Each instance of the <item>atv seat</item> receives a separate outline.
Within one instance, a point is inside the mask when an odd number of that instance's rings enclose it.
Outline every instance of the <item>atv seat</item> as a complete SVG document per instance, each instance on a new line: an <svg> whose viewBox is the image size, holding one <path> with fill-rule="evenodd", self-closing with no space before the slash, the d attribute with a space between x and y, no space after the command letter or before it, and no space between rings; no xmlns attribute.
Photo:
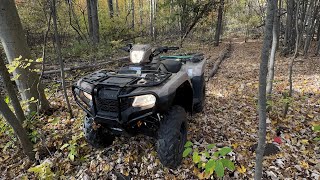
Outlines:
<svg viewBox="0 0 320 180"><path fill-rule="evenodd" d="M167 59L166 60L162 60L160 65L160 69L163 70L168 71L166 72L176 73L181 69L182 63L180 61Z"/></svg>

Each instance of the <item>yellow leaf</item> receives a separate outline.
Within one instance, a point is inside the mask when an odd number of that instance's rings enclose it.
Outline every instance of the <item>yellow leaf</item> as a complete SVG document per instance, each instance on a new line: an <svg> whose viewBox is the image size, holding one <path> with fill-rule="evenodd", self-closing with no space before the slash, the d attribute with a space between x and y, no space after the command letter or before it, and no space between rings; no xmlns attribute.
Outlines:
<svg viewBox="0 0 320 180"><path fill-rule="evenodd" d="M103 169L105 172L109 172L113 169L112 166L111 166L108 164L106 164Z"/></svg>
<svg viewBox="0 0 320 180"><path fill-rule="evenodd" d="M301 164L300 165L305 169L309 169L309 164L307 162L303 161L299 163Z"/></svg>
<svg viewBox="0 0 320 180"><path fill-rule="evenodd" d="M307 115L308 117L313 119L314 117L314 115L310 114Z"/></svg>
<svg viewBox="0 0 320 180"><path fill-rule="evenodd" d="M232 144L233 149L235 149L239 146L238 143L233 143L235 144Z"/></svg>
<svg viewBox="0 0 320 180"><path fill-rule="evenodd" d="M309 144L307 139L302 139L301 142L303 144Z"/></svg>
<svg viewBox="0 0 320 180"><path fill-rule="evenodd" d="M246 168L242 165L241 166L237 166L237 171L242 174L244 174L246 172Z"/></svg>

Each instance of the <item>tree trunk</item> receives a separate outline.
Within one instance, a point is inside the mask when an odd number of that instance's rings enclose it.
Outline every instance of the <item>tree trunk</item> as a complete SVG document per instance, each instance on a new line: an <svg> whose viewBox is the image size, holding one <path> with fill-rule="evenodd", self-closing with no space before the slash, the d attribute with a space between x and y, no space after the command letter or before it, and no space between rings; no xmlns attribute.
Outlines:
<svg viewBox="0 0 320 180"><path fill-rule="evenodd" d="M13 129L16 134L17 135L22 147L24 154L27 155L30 160L35 160L35 154L33 151L33 145L28 136L25 130L20 122L13 113L8 106L4 101L0 93L0 112L2 115Z"/></svg>
<svg viewBox="0 0 320 180"><path fill-rule="evenodd" d="M278 12L277 4L275 7L274 20L272 34L273 32L272 39L272 45L269 62L268 69L267 84L266 88L266 92L268 96L268 98L271 96L273 84L274 78L274 73L275 59L277 46L279 33L279 20L278 16L279 16ZM275 0L278 5L278 0Z"/></svg>
<svg viewBox="0 0 320 180"><path fill-rule="evenodd" d="M93 26L92 30L93 32L92 41L94 45L98 44L100 40L99 33L99 27L98 10L98 1L96 0L91 0L91 5L92 21L92 28Z"/></svg>
<svg viewBox="0 0 320 180"><path fill-rule="evenodd" d="M97 0L87 0L87 10L88 16L89 32L89 36L91 41L93 45L95 45L99 43L99 26L98 13Z"/></svg>
<svg viewBox="0 0 320 180"><path fill-rule="evenodd" d="M220 0L220 3L218 11L218 16L216 28L215 37L214 42L215 40L214 46L219 46L220 37L222 28L223 15L224 7L224 0Z"/></svg>
<svg viewBox="0 0 320 180"><path fill-rule="evenodd" d="M92 42L93 36L93 30L92 19L91 4L91 0L86 0L87 4L87 8L88 24L88 29L89 33L88 31L90 41Z"/></svg>
<svg viewBox="0 0 320 180"><path fill-rule="evenodd" d="M120 13L118 0L114 1L116 2L116 13L118 17Z"/></svg>
<svg viewBox="0 0 320 180"><path fill-rule="evenodd" d="M15 58L22 57L22 60L31 58L31 54L27 44L26 37L25 37L17 10L13 0L1 0L0 7L0 38L4 48L7 58L10 64ZM44 111L50 109L49 103L46 98L44 92L42 85L38 86L41 88L36 88L39 82L37 73L29 70L35 68L32 62L31 66L25 69L21 68L17 68L14 72L14 76L21 75L17 78L16 83L22 98L22 100L27 101L32 99L37 100L41 103L39 109ZM29 112L37 112L37 102L34 101L27 103L27 108Z"/></svg>
<svg viewBox="0 0 320 180"><path fill-rule="evenodd" d="M320 21L319 23L320 18L318 18L318 27L317 32L318 30L317 35L317 42L318 40L317 45L316 53L315 53L317 57L319 55L320 51Z"/></svg>
<svg viewBox="0 0 320 180"><path fill-rule="evenodd" d="M310 16L307 21L309 22L306 22L308 25L306 33L306 37L304 47L303 55L306 56L307 56L311 41L312 37L313 38L315 26L315 23L318 12L318 6L316 6L314 0L313 0L310 5L310 12L309 16Z"/></svg>
<svg viewBox="0 0 320 180"><path fill-rule="evenodd" d="M134 0L131 0L131 4L132 16L132 25L131 26L133 30L135 27L135 7Z"/></svg>
<svg viewBox="0 0 320 180"><path fill-rule="evenodd" d="M292 47L292 35L293 27L292 23L293 19L294 3L294 0L287 0L287 13L286 26L285 37L284 41L286 50L289 52L291 51Z"/></svg>
<svg viewBox="0 0 320 180"><path fill-rule="evenodd" d="M268 59L269 57L272 38L272 34L275 9L276 4L276 0L268 0L267 13L266 20L264 40L261 55L260 71L259 78L259 97L258 101L259 109L259 135L258 146L256 152L256 159L255 172L254 179L256 180L260 180L262 177L262 173L263 169L262 164L263 160L263 156L265 148L266 136L266 100L267 102L266 95L266 85L268 66Z"/></svg>
<svg viewBox="0 0 320 180"><path fill-rule="evenodd" d="M53 20L54 32L56 44L56 52L58 56L59 64L60 62L61 76L62 86L65 99L69 112L71 119L73 116L71 106L68 97L65 82L64 64L63 60L62 59L61 48L59 36L58 32L57 21L56 3L56 1L54 0L52 0L52 3L51 8Z"/></svg>
<svg viewBox="0 0 320 180"><path fill-rule="evenodd" d="M153 41L154 39L154 28L155 30L154 25L154 1L156 0L150 0L150 35Z"/></svg>
<svg viewBox="0 0 320 180"><path fill-rule="evenodd" d="M288 112L289 107L289 103L291 96L292 98L293 86L292 76L293 74L293 69L294 61L298 55L299 45L300 45L300 41L302 34L302 26L303 26L299 20L299 8L298 3L299 5L300 0L298 0L297 6L296 9L296 22L295 20L296 28L296 42L294 55L291 59L289 66L289 76L288 80L289 84L289 91L287 97L285 97L287 100L284 106L283 117L285 118Z"/></svg>
<svg viewBox="0 0 320 180"><path fill-rule="evenodd" d="M114 14L113 1L114 0L107 0L108 2L109 14L110 18L113 18Z"/></svg>
<svg viewBox="0 0 320 180"><path fill-rule="evenodd" d="M141 28L142 30L143 22L143 1L141 0L139 0L139 9L140 23Z"/></svg>
<svg viewBox="0 0 320 180"><path fill-rule="evenodd" d="M9 96L16 115L21 124L22 124L25 119L25 116L18 98L15 92L14 86L12 84L10 77L10 75L6 67L5 66L4 60L1 58L1 54L2 52L0 50L0 75L2 76L4 85L7 92Z"/></svg>

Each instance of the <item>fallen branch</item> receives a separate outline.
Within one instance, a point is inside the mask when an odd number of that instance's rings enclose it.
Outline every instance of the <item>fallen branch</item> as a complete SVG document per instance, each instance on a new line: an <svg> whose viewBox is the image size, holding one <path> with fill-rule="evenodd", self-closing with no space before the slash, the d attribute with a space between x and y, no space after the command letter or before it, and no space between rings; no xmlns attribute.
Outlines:
<svg viewBox="0 0 320 180"><path fill-rule="evenodd" d="M220 65L223 61L223 60L227 58L231 50L231 42L230 42L225 49L221 52L214 65L214 66L210 72L208 78L208 80L215 75L218 71Z"/></svg>
<svg viewBox="0 0 320 180"><path fill-rule="evenodd" d="M124 57L114 60L112 60L91 65L87 65L72 67L64 68L64 71L68 71L77 70L81 69L92 68L105 65L118 61L124 61L128 60L128 57ZM54 70L44 71L43 74L49 74L60 73L61 70L60 69L58 70Z"/></svg>

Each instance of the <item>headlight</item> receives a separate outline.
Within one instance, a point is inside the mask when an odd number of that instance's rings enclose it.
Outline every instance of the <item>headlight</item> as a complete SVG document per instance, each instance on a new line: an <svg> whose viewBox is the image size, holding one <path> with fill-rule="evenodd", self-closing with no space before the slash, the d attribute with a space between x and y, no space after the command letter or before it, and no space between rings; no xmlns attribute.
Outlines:
<svg viewBox="0 0 320 180"><path fill-rule="evenodd" d="M80 89L79 96L82 101L84 101L88 106L92 100L92 95L88 93L81 90Z"/></svg>
<svg viewBox="0 0 320 180"><path fill-rule="evenodd" d="M139 63L143 60L145 52L143 51L131 51L130 54L130 59L132 63Z"/></svg>
<svg viewBox="0 0 320 180"><path fill-rule="evenodd" d="M142 107L149 106L153 107L154 106L156 101L156 97L155 96L150 94L151 95L146 95L136 96L134 99L132 106L135 107Z"/></svg>

